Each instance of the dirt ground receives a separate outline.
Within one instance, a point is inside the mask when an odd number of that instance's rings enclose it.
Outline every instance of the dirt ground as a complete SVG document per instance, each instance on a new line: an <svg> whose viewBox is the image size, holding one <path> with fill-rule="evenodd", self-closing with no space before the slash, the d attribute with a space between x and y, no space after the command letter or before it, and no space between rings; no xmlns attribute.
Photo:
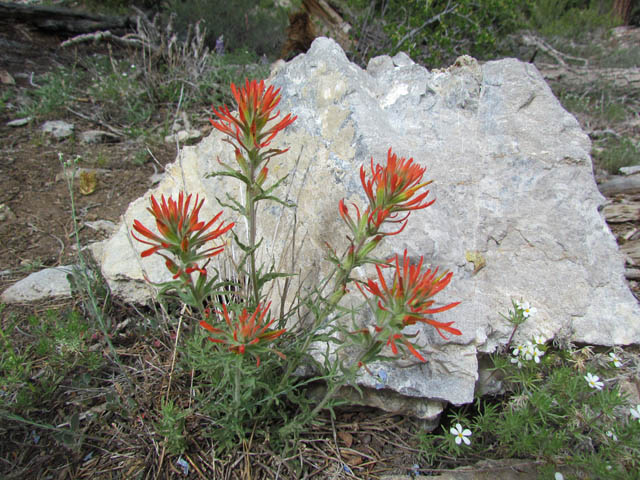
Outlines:
<svg viewBox="0 0 640 480"><path fill-rule="evenodd" d="M117 222L129 203L143 194L151 185L151 176L176 157L176 146L159 143L151 145L127 139L114 143L86 144L74 137L59 140L41 130L44 119L37 119L24 126L16 127L6 126L14 117L8 117L6 111L0 114L0 204L9 209L0 222L0 289L32 270L72 263L76 252L69 190L59 158L61 153L66 161L81 156L79 167L97 169L97 186L89 196L76 191L76 209L82 244L104 238L105 232L88 227L85 223L100 220ZM9 72L19 90L33 89L40 75L60 65L69 66L75 61L75 55L86 55L105 52L101 46L82 46L78 49L66 50L59 46L63 38L34 31L23 25L9 25L0 21L0 69ZM100 125L86 120L69 111L64 111L45 120L62 120L75 125L75 136L86 130L106 130ZM154 159L142 165L134 162L135 154L146 147ZM0 89L10 88L0 84Z"/></svg>

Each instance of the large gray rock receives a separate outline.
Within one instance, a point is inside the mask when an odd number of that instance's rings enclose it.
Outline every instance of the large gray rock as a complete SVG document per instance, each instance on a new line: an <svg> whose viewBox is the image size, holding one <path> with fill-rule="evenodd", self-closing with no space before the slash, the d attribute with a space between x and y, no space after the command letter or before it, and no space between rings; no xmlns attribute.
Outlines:
<svg viewBox="0 0 640 480"><path fill-rule="evenodd" d="M603 201L593 180L589 140L573 116L564 110L534 66L510 58L481 65L467 56L445 71L428 71L403 54L376 57L364 71L350 62L334 41L319 37L308 52L283 65L269 81L281 91L280 110L298 115L297 121L275 140L274 147L289 147L291 151L271 161L272 179L293 171L279 194L297 202L298 242L305 240L294 271L312 272L307 278L318 278L330 269L323 260L325 240L342 252L347 232L337 212L339 199L365 204L357 169L371 158L384 163L388 148L427 167L427 178L434 179L430 194L438 199L433 206L413 213L404 233L386 240L377 254L384 256L407 249L412 257L422 256L455 273L451 285L438 295L440 303L462 300L461 306L438 315L440 321L453 321L464 334L445 343L431 328L421 328L417 341L429 362L407 368L388 367L387 389L437 405L442 401L460 404L473 401L479 354L491 352L507 341L513 327L499 315L510 309L512 299L530 301L539 313L519 328L515 341L529 339L535 332L549 339L560 334L571 341L603 345L640 343L640 310L623 277L623 262L615 241L598 211ZM113 292L134 301L146 301L150 291L143 282L143 270L153 282L170 278L160 258L139 258L143 245L134 245L126 233L135 218L152 227L153 223L147 210L149 193L171 195L182 189L206 196L203 218L219 212L215 197L224 199L226 193L241 197L241 183L226 177L206 178L204 174L219 169L218 159L233 163L233 151L216 130L199 144L183 150L158 187L130 205L119 231L104 245L99 261ZM285 270L290 256L290 227L294 212L269 203L259 211L265 239L263 258ZM361 383L375 392L376 379L364 375ZM244 236L243 224L239 221L235 232Z"/></svg>

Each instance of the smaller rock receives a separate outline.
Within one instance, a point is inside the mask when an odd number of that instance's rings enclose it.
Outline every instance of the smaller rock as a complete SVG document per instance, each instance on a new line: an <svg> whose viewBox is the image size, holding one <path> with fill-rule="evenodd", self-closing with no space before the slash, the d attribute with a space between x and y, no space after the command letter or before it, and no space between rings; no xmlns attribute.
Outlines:
<svg viewBox="0 0 640 480"><path fill-rule="evenodd" d="M81 133L80 138L81 142L89 144L110 143L116 143L121 141L121 137L112 133L107 132L99 130L89 130Z"/></svg>
<svg viewBox="0 0 640 480"><path fill-rule="evenodd" d="M97 176L110 173L110 170L106 169L96 168L77 168L76 170L68 169L64 171L57 174L55 178L55 182L66 179L70 179L74 177L76 181L84 175L85 176L88 174Z"/></svg>
<svg viewBox="0 0 640 480"><path fill-rule="evenodd" d="M9 208L9 206L3 203L4 204L0 204L0 222L15 220L16 216L14 212Z"/></svg>
<svg viewBox="0 0 640 480"><path fill-rule="evenodd" d="M198 140L202 135L201 131L193 128L189 130L181 130L174 134L165 137L165 143L171 144L177 141L181 143Z"/></svg>
<svg viewBox="0 0 640 480"><path fill-rule="evenodd" d="M43 124L42 129L44 132L51 133L55 138L59 139L63 139L73 135L74 129L74 125L63 121L48 121Z"/></svg>
<svg viewBox="0 0 640 480"><path fill-rule="evenodd" d="M15 81L14 79L8 71L3 69L4 70L0 70L0 83L7 85L15 85Z"/></svg>
<svg viewBox="0 0 640 480"><path fill-rule="evenodd" d="M392 59L394 66L399 67L405 67L410 66L415 64L415 63L407 54L403 52L399 52L399 53L395 55Z"/></svg>
<svg viewBox="0 0 640 480"><path fill-rule="evenodd" d="M620 173L624 174L625 175L633 175L639 173L640 173L640 165L633 165L635 166L622 167L619 169Z"/></svg>
<svg viewBox="0 0 640 480"><path fill-rule="evenodd" d="M32 117L24 117L7 122L6 126L13 127L19 127L27 125L30 121L31 121Z"/></svg>
<svg viewBox="0 0 640 480"><path fill-rule="evenodd" d="M91 221L83 222L86 226L96 231L104 233L109 236L113 234L118 229L114 222L106 220L97 220L95 221Z"/></svg>
<svg viewBox="0 0 640 480"><path fill-rule="evenodd" d="M49 268L33 273L9 287L0 296L0 301L4 303L15 303L30 302L52 297L67 297L71 296L71 288L67 279L67 275L72 272L73 266L60 266L62 267Z"/></svg>

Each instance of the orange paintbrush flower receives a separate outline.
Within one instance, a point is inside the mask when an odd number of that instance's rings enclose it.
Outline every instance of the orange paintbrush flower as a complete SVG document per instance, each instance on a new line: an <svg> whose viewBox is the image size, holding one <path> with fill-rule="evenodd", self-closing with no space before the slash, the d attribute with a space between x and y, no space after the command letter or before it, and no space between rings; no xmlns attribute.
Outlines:
<svg viewBox="0 0 640 480"><path fill-rule="evenodd" d="M170 196L167 200L163 195L159 204L152 194L151 199L151 208L147 209L155 218L159 235L154 233L147 228L138 220L134 220L133 229L148 240L131 235L137 240L152 247L142 252L143 257L165 250L180 259L183 264L194 270L200 270L194 264L199 261L217 255L224 249L224 245L212 246L202 251L198 251L207 243L216 239L233 227L234 223L225 224L221 222L218 227L208 231L221 216L221 212L208 222L200 221L199 213L204 201L196 195L193 209L189 211L192 195L185 196L180 191L177 202ZM172 262L166 266L175 274L176 265Z"/></svg>
<svg viewBox="0 0 640 480"><path fill-rule="evenodd" d="M418 190L431 183L431 181L421 182L426 168L414 163L413 157L407 160L403 157L399 158L395 155L390 147L388 151L387 162L385 166L378 164L374 165L371 157L371 177L367 178L365 167L361 165L360 174L361 182L369 201L371 211L378 209L387 209L391 215L401 212L415 210L425 208L433 204L436 200L426 201L429 191L417 194ZM400 219L394 219L395 223L405 221L406 216Z"/></svg>
<svg viewBox="0 0 640 480"><path fill-rule="evenodd" d="M385 280L381 266L376 264L378 276L377 280L370 279L360 287L361 292L366 296L365 291L377 297L378 315L378 324L374 327L377 332L385 331L389 335L387 345L391 346L393 353L397 353L396 340L400 340L408 348L411 353L422 361L425 361L401 332L407 326L420 322L433 326L443 338L447 339L442 331L455 335L461 335L461 331L451 326L453 322L439 322L430 318L431 315L445 311L457 306L461 302L454 302L444 306L434 307L435 302L432 297L448 285L452 277L452 272L446 272L438 275L438 269L422 272L423 256L417 264L412 264L405 249L401 264L397 254L392 261L391 267L395 267L393 282L390 287Z"/></svg>
<svg viewBox="0 0 640 480"><path fill-rule="evenodd" d="M233 116L227 106L213 107L213 111L218 120L210 119L211 125L236 140L235 148L241 148L248 152L267 147L276 135L280 131L295 121L297 117L288 114L277 123L267 128L267 123L277 119L280 114L279 110L273 113L280 100L279 89L275 90L271 85L265 90L264 80L259 81L246 79L244 87L239 89L232 83L231 89L237 105L238 117Z"/></svg>
<svg viewBox="0 0 640 480"><path fill-rule="evenodd" d="M256 357L258 367L260 362L259 354L267 350L264 346L283 334L287 329L273 330L268 329L274 323L274 319L265 322L265 317L269 311L270 303L262 310L260 304L250 316L246 308L232 321L225 305L223 303L223 311L218 313L223 315L226 323L226 329L217 328L205 321L200 322L201 326L214 335L208 339L212 342L226 345L229 351L242 355L247 352ZM283 358L287 358L282 353L274 349L268 349Z"/></svg>

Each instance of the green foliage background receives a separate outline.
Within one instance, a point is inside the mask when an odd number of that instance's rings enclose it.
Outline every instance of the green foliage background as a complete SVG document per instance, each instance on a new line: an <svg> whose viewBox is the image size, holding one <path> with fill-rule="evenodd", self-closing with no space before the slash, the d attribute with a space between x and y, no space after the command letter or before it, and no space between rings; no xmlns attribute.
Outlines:
<svg viewBox="0 0 640 480"><path fill-rule="evenodd" d="M546 35L577 36L598 26L611 27L616 21L610 16L612 0L488 0L481 2L473 0L346 0L345 7L357 17L355 35L358 39L358 51L355 56L363 64L374 55L393 54L403 51L430 68L451 64L459 55L468 54L483 60L497 57L508 53L508 35L521 29L532 28Z"/></svg>
<svg viewBox="0 0 640 480"><path fill-rule="evenodd" d="M188 25L202 20L207 30L207 44L212 48L215 44L216 40L220 35L224 35L224 43L226 51L248 50L260 55L267 55L267 57L277 57L284 40L285 31L288 24L288 12L286 8L277 5L274 0L241 0L212 2L208 0L169 0L165 11L176 14L176 26L181 30L186 31ZM296 6L295 1L292 8Z"/></svg>

